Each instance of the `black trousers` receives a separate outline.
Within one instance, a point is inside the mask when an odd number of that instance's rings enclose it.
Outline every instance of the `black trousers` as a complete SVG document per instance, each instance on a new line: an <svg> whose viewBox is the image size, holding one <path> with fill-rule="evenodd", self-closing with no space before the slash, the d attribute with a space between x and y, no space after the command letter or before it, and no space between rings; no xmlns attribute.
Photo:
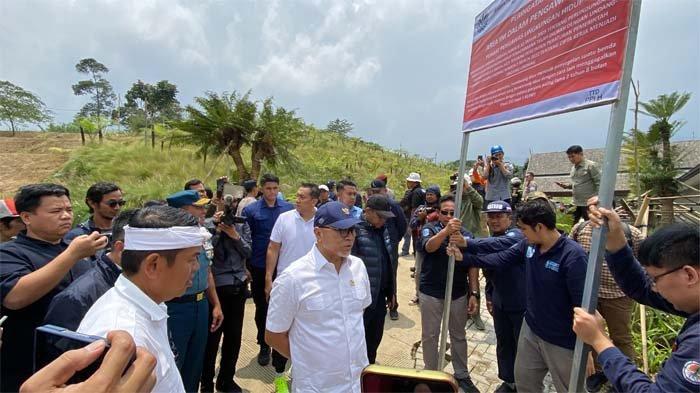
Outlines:
<svg viewBox="0 0 700 393"><path fill-rule="evenodd" d="M210 332L208 337L201 380L202 392L213 392L213 381L215 374L215 364L220 342L223 334L223 342L221 346L221 355L216 386L221 390L226 390L232 386L236 368L236 364L240 353L245 306L246 299L245 286L226 285L218 287L216 289L224 316L224 320L221 326L214 332Z"/></svg>
<svg viewBox="0 0 700 393"><path fill-rule="evenodd" d="M265 296L265 269L263 268L252 267L251 273L252 277L252 281L251 286L253 298L256 307L255 314L255 321L257 329L257 342L261 348L270 348L265 342L265 333L266 319L268 307L268 303ZM272 363L277 373L285 371L287 359L282 355L272 350Z"/></svg>
<svg viewBox="0 0 700 393"><path fill-rule="evenodd" d="M377 299L364 311L363 318L364 325L368 359L370 364L374 364L376 360L377 350L383 336L386 313L386 294L380 293Z"/></svg>
<svg viewBox="0 0 700 393"><path fill-rule="evenodd" d="M585 221L589 219L588 212L588 207L586 206L576 206L576 209L573 214L573 224L577 224L582 217Z"/></svg>
<svg viewBox="0 0 700 393"><path fill-rule="evenodd" d="M497 355L498 373L499 378L505 382L511 383L515 383L514 370L519 336L525 311L507 311L495 306L493 308L493 315L494 329L497 341L497 346L496 351Z"/></svg>

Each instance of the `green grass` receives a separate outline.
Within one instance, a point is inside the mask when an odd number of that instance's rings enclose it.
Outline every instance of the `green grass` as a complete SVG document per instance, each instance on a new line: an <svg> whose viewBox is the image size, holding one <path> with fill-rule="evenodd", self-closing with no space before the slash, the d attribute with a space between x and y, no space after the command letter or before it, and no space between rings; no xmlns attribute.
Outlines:
<svg viewBox="0 0 700 393"><path fill-rule="evenodd" d="M73 197L76 221L84 220L87 215L87 208L82 201L88 187L98 181L111 181L121 186L128 202L127 207L136 207L150 199L164 199L168 194L181 190L184 183L191 178L202 178L208 186L214 188L216 177L227 174L234 182L239 180L231 159L227 156L207 158L206 166L202 159L196 156L194 146L173 146L169 149L166 142L165 148L145 146L142 137L132 137L112 134L101 144L90 144L73 151L69 161L49 180L64 184L70 189ZM323 183L330 179L352 178L363 191L379 172L387 173L389 185L399 195L403 194L405 179L410 172L420 172L426 185L436 183L444 190L448 188L450 171L445 165L436 165L431 161L403 152L389 151L376 144L363 141L357 138L348 138L330 133L312 131L303 136L295 152L299 162L291 167L282 167L275 169L263 168L278 175L281 180L281 191L289 198L293 196L299 183L307 181ZM249 151L244 151L244 157L249 157ZM205 178L210 171L212 176Z"/></svg>

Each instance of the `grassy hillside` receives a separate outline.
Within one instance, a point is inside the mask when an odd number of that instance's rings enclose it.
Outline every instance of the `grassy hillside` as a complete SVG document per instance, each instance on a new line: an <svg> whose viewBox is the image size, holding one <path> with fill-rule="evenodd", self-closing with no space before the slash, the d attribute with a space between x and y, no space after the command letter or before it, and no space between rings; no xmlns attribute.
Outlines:
<svg viewBox="0 0 700 393"><path fill-rule="evenodd" d="M214 188L216 177L226 174L234 181L239 180L234 166L229 156L209 157L206 163L194 154L194 146L176 146L152 149L145 145L142 138L116 135L107 136L104 144L91 144L73 151L69 160L50 180L59 182L69 187L75 200L76 221L87 215L87 208L81 202L89 185L97 181L111 181L120 185L125 192L128 205L134 207L149 199L162 199L170 193L180 190L187 180L194 177L203 179L208 186ZM426 184L439 184L444 190L448 187L451 170L446 167L404 152L389 151L376 144L363 141L357 138L349 138L330 133L312 131L306 135L294 152L300 161L291 168L266 169L280 176L282 192L289 198L293 195L299 183L306 181L324 183L329 179L338 180L347 177L354 179L363 190L380 171L386 173L389 178L389 187L402 194L407 173L414 171L420 172ZM249 157L249 153L244 151L244 157Z"/></svg>

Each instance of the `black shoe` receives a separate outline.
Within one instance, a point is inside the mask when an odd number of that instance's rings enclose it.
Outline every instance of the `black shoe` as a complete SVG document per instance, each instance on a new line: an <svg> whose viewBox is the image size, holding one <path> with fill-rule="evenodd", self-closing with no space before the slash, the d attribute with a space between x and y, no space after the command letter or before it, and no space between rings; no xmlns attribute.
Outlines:
<svg viewBox="0 0 700 393"><path fill-rule="evenodd" d="M219 387L217 384L217 392L228 393L242 393L242 389L234 380L229 386L229 384Z"/></svg>
<svg viewBox="0 0 700 393"><path fill-rule="evenodd" d="M411 272L415 272L416 270L415 266L413 267L411 267L409 268Z"/></svg>
<svg viewBox="0 0 700 393"><path fill-rule="evenodd" d="M200 390L198 390L202 393L212 393L214 392L214 388L213 384L200 384Z"/></svg>
<svg viewBox="0 0 700 393"><path fill-rule="evenodd" d="M257 359L258 364L262 366L267 366L270 362L270 347L266 346L264 347L261 346Z"/></svg>
<svg viewBox="0 0 700 393"><path fill-rule="evenodd" d="M586 385L585 387L587 391L591 393L595 393L600 391L602 387L608 380L604 373L600 371L586 378Z"/></svg>
<svg viewBox="0 0 700 393"><path fill-rule="evenodd" d="M466 393L481 393L478 389L474 384L471 379L472 378L466 377L468 378L458 379L458 381L459 387Z"/></svg>
<svg viewBox="0 0 700 393"><path fill-rule="evenodd" d="M494 392L495 393L515 393L518 391L513 387L510 386L515 384L510 384L506 382L504 382L496 388Z"/></svg>
<svg viewBox="0 0 700 393"><path fill-rule="evenodd" d="M395 310L390 310L389 315L391 320L397 320L399 319L399 315L397 310L393 309Z"/></svg>

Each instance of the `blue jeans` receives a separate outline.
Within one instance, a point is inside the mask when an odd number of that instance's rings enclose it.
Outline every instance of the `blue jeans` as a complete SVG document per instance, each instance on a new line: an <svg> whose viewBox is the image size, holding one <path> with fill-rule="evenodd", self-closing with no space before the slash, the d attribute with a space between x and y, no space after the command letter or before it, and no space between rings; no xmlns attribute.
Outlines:
<svg viewBox="0 0 700 393"><path fill-rule="evenodd" d="M184 303L168 303L168 327L170 331L173 343L177 352L176 359L186 392L198 392L200 377L203 369L204 357L208 336L208 323L209 305L206 296L203 300Z"/></svg>

